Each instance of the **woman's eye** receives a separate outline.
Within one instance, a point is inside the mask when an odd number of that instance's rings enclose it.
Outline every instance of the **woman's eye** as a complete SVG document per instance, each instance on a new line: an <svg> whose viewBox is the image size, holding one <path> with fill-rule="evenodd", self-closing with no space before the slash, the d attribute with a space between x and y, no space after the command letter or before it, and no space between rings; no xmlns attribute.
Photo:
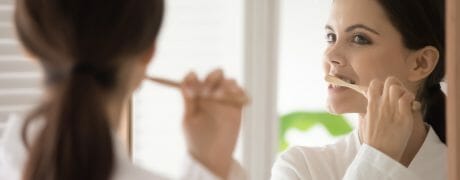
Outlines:
<svg viewBox="0 0 460 180"><path fill-rule="evenodd" d="M335 42L336 40L336 35L332 33L328 33L326 36L326 39L329 44L331 44Z"/></svg>
<svg viewBox="0 0 460 180"><path fill-rule="evenodd" d="M353 40L353 42L360 45L364 45L371 44L371 41L367 38L361 35L354 35Z"/></svg>

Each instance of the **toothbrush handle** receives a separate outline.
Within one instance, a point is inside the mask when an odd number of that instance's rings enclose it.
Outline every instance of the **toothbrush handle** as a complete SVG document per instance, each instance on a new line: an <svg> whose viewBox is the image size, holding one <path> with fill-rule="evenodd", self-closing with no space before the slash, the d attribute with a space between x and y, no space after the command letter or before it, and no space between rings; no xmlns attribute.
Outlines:
<svg viewBox="0 0 460 180"><path fill-rule="evenodd" d="M248 98L246 95L239 97L233 97L222 99L216 100L222 102L229 104L236 105L236 106L245 105L249 103L250 101L249 96ZM175 81L162 78L154 77L146 77L146 79L150 80L157 83L167 86L178 89L180 89L181 85L180 83Z"/></svg>
<svg viewBox="0 0 460 180"><path fill-rule="evenodd" d="M353 88L351 88L356 90L362 94L367 98L367 88L363 86L356 86ZM418 101L413 101L412 104L412 109L413 111L417 111L421 109L422 106L420 102Z"/></svg>

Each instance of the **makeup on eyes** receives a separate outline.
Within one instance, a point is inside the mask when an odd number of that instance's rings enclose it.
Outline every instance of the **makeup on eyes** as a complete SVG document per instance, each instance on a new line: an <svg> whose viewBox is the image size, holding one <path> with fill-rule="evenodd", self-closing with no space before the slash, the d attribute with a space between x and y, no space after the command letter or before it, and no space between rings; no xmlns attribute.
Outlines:
<svg viewBox="0 0 460 180"><path fill-rule="evenodd" d="M363 32L358 32L361 31L365 31L373 34L378 36L381 34L380 33L372 28L367 26L363 24L355 24L350 26L345 29L345 33L351 33L352 35L351 39L350 41L357 44L362 45L370 45L374 42L371 39L367 34ZM325 26L326 32L326 41L331 44L337 40L337 36L334 32L334 30L331 25L327 25ZM360 39L366 41L364 42L357 42L356 39L357 37L362 38Z"/></svg>
<svg viewBox="0 0 460 180"><path fill-rule="evenodd" d="M336 35L332 33L327 33L326 35L326 39L327 43L334 43L336 40Z"/></svg>
<svg viewBox="0 0 460 180"><path fill-rule="evenodd" d="M352 41L357 44L362 45L370 45L372 44L372 40L364 33L358 32L354 32L352 36ZM362 38L358 40L357 38ZM359 42L360 41L362 42Z"/></svg>
<svg viewBox="0 0 460 180"><path fill-rule="evenodd" d="M358 32L353 32L351 36L349 41L356 44L361 45L372 45L373 43L373 42L370 37L365 34L366 33ZM328 32L325 38L327 43L332 44L336 42L337 40L337 38L336 34Z"/></svg>

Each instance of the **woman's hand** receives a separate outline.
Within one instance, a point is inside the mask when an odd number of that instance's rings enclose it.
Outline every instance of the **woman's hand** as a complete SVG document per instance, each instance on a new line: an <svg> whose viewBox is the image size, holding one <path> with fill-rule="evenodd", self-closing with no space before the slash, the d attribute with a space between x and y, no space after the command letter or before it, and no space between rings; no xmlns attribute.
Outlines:
<svg viewBox="0 0 460 180"><path fill-rule="evenodd" d="M393 77L388 77L384 83L378 80L374 80L371 82L367 92L368 103L366 116L360 123L360 132L363 142L379 150L394 159L400 162L410 137L413 131L414 123L414 115L412 109L412 104L416 97L411 92L407 90L399 80Z"/></svg>
<svg viewBox="0 0 460 180"><path fill-rule="evenodd" d="M233 152L235 148L240 127L243 107L247 101L247 97L245 93L237 84L234 80L226 79L222 70L215 70L207 76L203 83L197 77L195 73L191 73L186 76L181 87L184 98L185 106L185 112L183 125L189 151L199 162L203 164L217 175L223 178L227 177L233 162Z"/></svg>

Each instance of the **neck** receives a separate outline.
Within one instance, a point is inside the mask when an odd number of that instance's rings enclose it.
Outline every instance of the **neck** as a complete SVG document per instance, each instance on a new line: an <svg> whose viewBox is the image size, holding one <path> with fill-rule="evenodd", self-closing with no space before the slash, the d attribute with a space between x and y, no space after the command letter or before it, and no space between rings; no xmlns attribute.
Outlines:
<svg viewBox="0 0 460 180"><path fill-rule="evenodd" d="M125 151L130 152L130 139L129 120L130 122L129 115L129 102L130 98L112 98L114 99L108 106L108 111L111 123L111 127L113 132L116 133L117 138L121 140L123 147L126 147Z"/></svg>
<svg viewBox="0 0 460 180"><path fill-rule="evenodd" d="M116 130L118 129L119 130L123 124L123 123L127 118L128 111L129 107L127 106L129 101L129 98L123 98L126 96L120 96L116 97L116 96L110 99L112 99L112 100L108 102L107 109L108 115L110 120L110 124L112 128L112 129Z"/></svg>
<svg viewBox="0 0 460 180"><path fill-rule="evenodd" d="M402 157L400 161L400 163L407 167L408 167L422 146L425 140L428 130L426 127L421 114L420 112L416 112L414 116L414 126L412 132L405 149ZM365 116L365 114L360 114L360 122ZM360 136L360 140L362 143L362 140Z"/></svg>
<svg viewBox="0 0 460 180"><path fill-rule="evenodd" d="M415 113L414 120L414 127L412 133L410 137L407 145L400 162L407 167L408 167L422 146L425 140L428 130L426 127L422 117L421 113Z"/></svg>

